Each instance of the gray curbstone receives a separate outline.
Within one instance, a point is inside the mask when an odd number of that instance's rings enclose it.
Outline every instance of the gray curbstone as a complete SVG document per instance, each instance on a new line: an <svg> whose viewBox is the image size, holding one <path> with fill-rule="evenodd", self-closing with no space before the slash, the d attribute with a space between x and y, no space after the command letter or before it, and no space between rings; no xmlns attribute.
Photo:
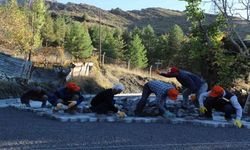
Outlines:
<svg viewBox="0 0 250 150"><path fill-rule="evenodd" d="M107 122L115 122L117 120L113 117L106 117Z"/></svg>
<svg viewBox="0 0 250 150"><path fill-rule="evenodd" d="M89 120L89 122L97 122L98 120L98 119L94 117L90 117Z"/></svg>
<svg viewBox="0 0 250 150"><path fill-rule="evenodd" d="M132 117L127 117L123 119L125 123L132 123L134 121Z"/></svg>
<svg viewBox="0 0 250 150"><path fill-rule="evenodd" d="M195 117L195 115L188 116L184 116L184 118L172 118L171 120L165 119L161 117L134 117L130 116L123 118L119 118L115 115L111 116L101 115L97 115L94 113L78 113L74 115L70 115L63 112L63 111L55 113L53 113L51 108L40 108L40 103L31 103L31 107L22 107L20 103L19 99L14 99L16 100L0 102L0 108L7 105L16 109L19 110L36 113L36 115L63 122L79 122L83 123L88 122L110 122L137 123L155 123L176 124L190 124L196 126L200 126L218 128L218 127L225 128L235 128L233 122L228 122L224 120L224 114L219 112L214 113L213 116L213 120L199 120L194 118L197 118L197 113ZM250 122L248 121L244 121L243 119L242 124L243 122L243 127L247 129L250 129ZM135 97L132 99L136 100L139 98Z"/></svg>

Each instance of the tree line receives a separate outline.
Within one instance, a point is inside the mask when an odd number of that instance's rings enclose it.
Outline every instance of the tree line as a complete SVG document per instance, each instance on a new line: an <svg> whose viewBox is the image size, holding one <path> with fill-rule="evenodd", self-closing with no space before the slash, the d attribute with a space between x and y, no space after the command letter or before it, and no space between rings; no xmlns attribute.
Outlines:
<svg viewBox="0 0 250 150"><path fill-rule="evenodd" d="M62 14L54 18L48 9L43 0L37 0L32 3L26 3L22 8L17 4L16 0L11 0L5 5L0 7L0 19L1 23L0 32L0 43L8 45L22 53L28 54L30 58L35 51L39 51L40 47L59 47L70 53L76 59L83 59L91 57L93 52L94 48L98 49L101 39L102 50L106 56L116 59L130 62L134 67L143 69L155 64L155 61L162 60L162 65L166 68L173 65L182 68L188 69L201 75L208 80L212 84L217 83L228 86L232 85L232 79L234 79L247 74L249 70L249 59L239 54L228 54L226 50L223 46L222 38L227 35L226 30L227 26L226 19L223 15L218 15L216 20L206 25L202 25L205 19L204 14L199 7L200 0L187 1L186 13L191 24L189 35L184 34L180 26L175 25L167 32L158 36L151 25L146 26L141 28L135 27L131 30L116 28L111 28L106 26L90 25L85 22L78 22L73 20L69 17Z"/></svg>

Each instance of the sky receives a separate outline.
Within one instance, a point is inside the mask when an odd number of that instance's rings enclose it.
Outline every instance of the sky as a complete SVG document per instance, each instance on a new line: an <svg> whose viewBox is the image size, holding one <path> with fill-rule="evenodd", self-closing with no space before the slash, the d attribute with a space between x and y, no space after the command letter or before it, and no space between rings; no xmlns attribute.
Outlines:
<svg viewBox="0 0 250 150"><path fill-rule="evenodd" d="M101 8L105 10L109 10L113 8L117 8L117 7L123 10L139 10L144 8L153 7L158 7L170 9L174 10L178 10L182 11L186 9L185 8L186 3L182 1L176 0L57 0L58 2L65 3L69 2L78 3L83 3L88 4Z"/></svg>

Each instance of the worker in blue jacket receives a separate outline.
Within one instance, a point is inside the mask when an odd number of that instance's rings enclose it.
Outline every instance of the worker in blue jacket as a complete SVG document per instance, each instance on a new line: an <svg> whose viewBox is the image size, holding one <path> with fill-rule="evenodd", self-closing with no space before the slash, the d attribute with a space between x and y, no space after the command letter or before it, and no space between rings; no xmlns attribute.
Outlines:
<svg viewBox="0 0 250 150"><path fill-rule="evenodd" d="M168 78L174 77L178 80L177 81L181 83L181 84L184 88L182 93L184 102L186 105L188 102L189 96L191 95L193 101L196 107L199 107L198 98L200 94L206 92L208 88L208 86L205 80L197 75L194 74L190 72L183 70L180 69L176 67L171 67L168 72L161 72L157 71L157 73L165 77L170 77Z"/></svg>
<svg viewBox="0 0 250 150"><path fill-rule="evenodd" d="M66 84L66 86L59 89L55 92L54 93L49 95L49 99L48 101L55 107L53 111L55 111L55 112L61 109L62 109L63 105L69 106L67 107L69 108L64 111L71 114L74 114L76 110L78 105L84 100L84 98L80 93L80 87L74 83L72 82L70 82Z"/></svg>

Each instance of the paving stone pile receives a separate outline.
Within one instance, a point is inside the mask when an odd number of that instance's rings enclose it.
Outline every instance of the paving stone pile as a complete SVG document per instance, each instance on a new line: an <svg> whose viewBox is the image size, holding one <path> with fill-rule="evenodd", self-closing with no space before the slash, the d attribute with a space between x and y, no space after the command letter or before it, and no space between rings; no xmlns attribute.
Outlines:
<svg viewBox="0 0 250 150"><path fill-rule="evenodd" d="M52 119L58 120L62 122L113 122L136 123L160 123L183 124L189 124L210 127L236 127L233 125L233 121L226 121L224 118L223 113L217 112L213 112L213 120L201 120L199 117L198 109L191 105L188 107L184 107L181 100L182 99L180 96L176 102L170 101L166 101L166 108L171 112L177 116L171 119L167 119L159 116L154 116L138 117L133 115L133 112L138 101L140 97L138 96L119 96L115 97L116 103L120 109L127 113L127 117L123 118L120 118L114 114L106 115L98 115L94 113L83 113L89 106L90 101L93 96L85 95L85 100L79 107L81 108L80 111L73 115L66 113L62 111L56 112L56 113L52 111L52 106L47 104L47 108L40 108L41 104L40 102L36 102L32 101L30 108L22 106L19 99L8 100L4 101L0 101L0 108L10 106L18 109L24 111L30 111L35 113L40 116L46 117ZM145 111L152 112L154 104L154 98L153 96L149 98L149 103ZM250 117L244 117L242 122L244 128L250 129Z"/></svg>

